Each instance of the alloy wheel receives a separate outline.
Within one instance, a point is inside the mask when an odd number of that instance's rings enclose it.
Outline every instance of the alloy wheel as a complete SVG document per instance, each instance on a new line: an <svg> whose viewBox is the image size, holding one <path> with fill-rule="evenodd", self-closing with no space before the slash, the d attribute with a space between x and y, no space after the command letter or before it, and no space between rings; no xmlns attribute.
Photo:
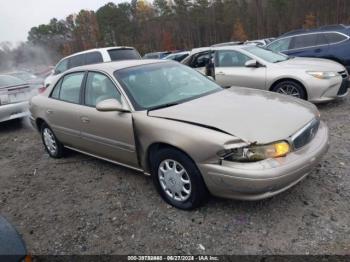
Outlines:
<svg viewBox="0 0 350 262"><path fill-rule="evenodd" d="M301 98L301 95L299 89L295 86L291 84L285 84L277 89L276 92L279 93L292 96L294 97Z"/></svg>

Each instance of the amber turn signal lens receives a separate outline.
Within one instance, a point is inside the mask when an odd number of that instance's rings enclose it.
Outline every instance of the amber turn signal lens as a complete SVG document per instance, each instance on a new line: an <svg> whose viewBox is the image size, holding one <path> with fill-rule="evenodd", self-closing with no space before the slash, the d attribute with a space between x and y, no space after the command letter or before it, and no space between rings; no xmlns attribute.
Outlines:
<svg viewBox="0 0 350 262"><path fill-rule="evenodd" d="M286 155L290 152L290 147L288 143L284 142L282 142L274 144L275 150L275 157L282 157Z"/></svg>

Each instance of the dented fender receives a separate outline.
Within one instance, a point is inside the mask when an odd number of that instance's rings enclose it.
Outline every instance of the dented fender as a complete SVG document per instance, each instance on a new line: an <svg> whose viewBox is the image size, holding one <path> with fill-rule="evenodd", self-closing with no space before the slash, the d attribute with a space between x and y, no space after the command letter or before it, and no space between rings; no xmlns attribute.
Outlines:
<svg viewBox="0 0 350 262"><path fill-rule="evenodd" d="M157 144L166 144L176 148L184 152L197 163L218 163L219 159L217 155L219 151L232 148L236 145L242 146L242 144L246 144L246 142L235 136L215 129L185 122L157 117L147 116L147 112L135 112L133 115L133 121L136 146L141 167L147 172L149 172L148 159L150 146Z"/></svg>

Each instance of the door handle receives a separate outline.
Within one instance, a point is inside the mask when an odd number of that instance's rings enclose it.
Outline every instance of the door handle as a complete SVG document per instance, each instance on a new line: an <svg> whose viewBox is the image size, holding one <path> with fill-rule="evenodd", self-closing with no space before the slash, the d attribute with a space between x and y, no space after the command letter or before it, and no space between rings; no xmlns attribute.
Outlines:
<svg viewBox="0 0 350 262"><path fill-rule="evenodd" d="M81 117L81 121L84 123L89 123L90 121L88 117Z"/></svg>
<svg viewBox="0 0 350 262"><path fill-rule="evenodd" d="M48 114L52 114L53 112L54 111L49 109L45 112Z"/></svg>
<svg viewBox="0 0 350 262"><path fill-rule="evenodd" d="M225 73L220 71L221 72L217 72L216 75L225 75Z"/></svg>
<svg viewBox="0 0 350 262"><path fill-rule="evenodd" d="M321 53L322 51L323 50L319 48L315 50L315 53Z"/></svg>

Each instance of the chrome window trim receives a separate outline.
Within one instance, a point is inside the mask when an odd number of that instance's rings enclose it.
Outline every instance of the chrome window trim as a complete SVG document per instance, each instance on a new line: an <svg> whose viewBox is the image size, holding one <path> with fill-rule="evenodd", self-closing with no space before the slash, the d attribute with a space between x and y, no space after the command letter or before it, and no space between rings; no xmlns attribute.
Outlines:
<svg viewBox="0 0 350 262"><path fill-rule="evenodd" d="M334 33L342 35L346 37L346 39L338 42L327 44L311 46L300 48L286 49L288 50L275 51L278 52L285 52L299 50L312 48L325 46L329 45L328 46L332 45L339 44L346 41L350 39L350 37L347 35L343 33L335 31L329 31L325 32L315 32L300 34L289 36L284 37L276 40L269 44L266 48L270 49L269 48L269 46L273 44L275 42L286 39L299 36L303 36L313 34L321 34Z"/></svg>

